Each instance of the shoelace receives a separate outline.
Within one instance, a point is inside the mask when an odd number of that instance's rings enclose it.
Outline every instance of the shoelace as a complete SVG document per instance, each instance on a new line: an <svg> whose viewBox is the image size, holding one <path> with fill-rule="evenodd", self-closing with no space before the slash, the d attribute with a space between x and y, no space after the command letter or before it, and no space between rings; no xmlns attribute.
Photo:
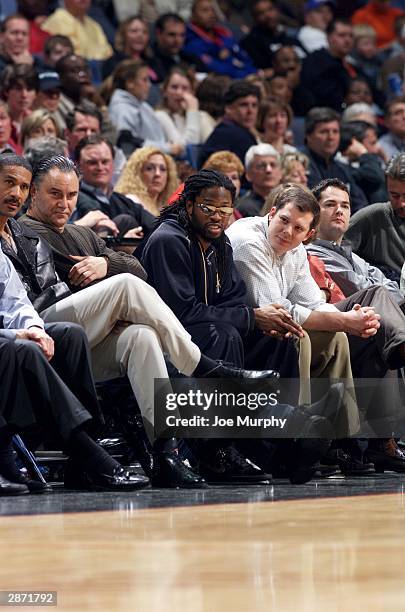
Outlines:
<svg viewBox="0 0 405 612"><path fill-rule="evenodd" d="M218 360L217 365L206 373L206 376L210 375L219 369L224 366L224 367L232 369L235 373L236 378L238 376L236 375L240 372L240 368L235 367L232 363L220 360Z"/></svg>
<svg viewBox="0 0 405 612"><path fill-rule="evenodd" d="M226 460L227 462L231 462L235 465L242 467L246 467L246 462L243 456L237 450L237 449L231 446L227 450L227 451L222 450L221 453L221 458Z"/></svg>

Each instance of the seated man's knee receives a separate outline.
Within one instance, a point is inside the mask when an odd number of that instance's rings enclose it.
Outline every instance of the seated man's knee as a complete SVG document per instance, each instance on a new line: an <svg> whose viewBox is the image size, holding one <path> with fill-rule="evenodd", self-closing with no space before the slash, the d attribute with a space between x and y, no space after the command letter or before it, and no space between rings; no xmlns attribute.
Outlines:
<svg viewBox="0 0 405 612"><path fill-rule="evenodd" d="M216 323L215 326L218 335L226 337L231 342L242 343L242 339L240 333L233 325L226 323L219 323L221 324Z"/></svg>
<svg viewBox="0 0 405 612"><path fill-rule="evenodd" d="M145 285L151 290L156 291L141 279L131 273L125 272L110 277L111 285L114 289L114 291L120 291L124 294L132 289L139 289L141 285L143 290L145 287Z"/></svg>
<svg viewBox="0 0 405 612"><path fill-rule="evenodd" d="M377 295L378 297L385 296L385 297L390 295L390 293L384 286L378 285L374 285L368 289L368 293L373 295L376 299Z"/></svg>
<svg viewBox="0 0 405 612"><path fill-rule="evenodd" d="M72 341L79 340L82 342L86 337L85 331L81 325L76 323L70 322L63 322L59 323L51 323L45 325L45 331L56 341L60 340L63 338L65 338Z"/></svg>
<svg viewBox="0 0 405 612"><path fill-rule="evenodd" d="M151 346L161 348L160 342L156 331L150 327L143 325L138 325L132 324L125 328L120 334L119 343L125 343L130 350L134 349L139 350L141 345L145 351Z"/></svg>
<svg viewBox="0 0 405 612"><path fill-rule="evenodd" d="M12 361L17 351L18 344L22 341L12 341L14 340L5 341L1 340L0 345L0 359L3 361Z"/></svg>
<svg viewBox="0 0 405 612"><path fill-rule="evenodd" d="M31 361L43 360L47 361L43 352L40 346L36 343L30 340L15 340L15 347L17 355L20 361L24 359L33 360Z"/></svg>
<svg viewBox="0 0 405 612"><path fill-rule="evenodd" d="M334 334L334 338L335 346L341 350L346 350L349 354L349 341L346 333L344 332L337 332Z"/></svg>

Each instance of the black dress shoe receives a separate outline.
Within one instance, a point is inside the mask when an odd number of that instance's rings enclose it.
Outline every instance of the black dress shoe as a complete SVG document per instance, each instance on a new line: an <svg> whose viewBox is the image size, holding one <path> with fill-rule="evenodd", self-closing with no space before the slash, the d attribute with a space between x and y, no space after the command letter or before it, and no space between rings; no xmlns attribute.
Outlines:
<svg viewBox="0 0 405 612"><path fill-rule="evenodd" d="M184 464L176 453L172 452L159 452L155 457L155 473L151 479L153 487L170 488L174 488L197 489L208 488L208 485L202 477L194 472Z"/></svg>
<svg viewBox="0 0 405 612"><path fill-rule="evenodd" d="M307 439L320 438L329 440L334 438L334 428L331 422L325 417L314 415L310 415L305 411L297 407L288 420L286 426L286 437L291 438Z"/></svg>
<svg viewBox="0 0 405 612"><path fill-rule="evenodd" d="M366 476L375 473L374 464L369 462L366 462L341 449L331 449L321 458L321 466L329 466L333 467L337 465L339 466L341 473L347 476Z"/></svg>
<svg viewBox="0 0 405 612"><path fill-rule="evenodd" d="M24 484L15 483L9 481L0 475L0 496L13 496L27 494L29 493L28 487Z"/></svg>
<svg viewBox="0 0 405 612"><path fill-rule="evenodd" d="M368 448L367 453L367 458L374 463L376 473L383 473L384 471L405 472L405 454L398 446L394 439L390 439L388 440L384 440L380 442L380 448Z"/></svg>
<svg viewBox="0 0 405 612"><path fill-rule="evenodd" d="M135 456L141 465L146 475L151 478L155 470L155 457L144 427L142 416L134 412L122 411L119 416L124 435L130 444Z"/></svg>
<svg viewBox="0 0 405 612"><path fill-rule="evenodd" d="M290 464L288 476L290 480L291 484L304 484L312 479L315 475L319 467L320 458L326 453L330 446L330 441L325 439L301 439L296 442L297 446L297 451L295 465Z"/></svg>
<svg viewBox="0 0 405 612"><path fill-rule="evenodd" d="M24 473L20 472L18 478L13 478L13 482L24 485L28 488L29 492L35 494L52 492L52 487L48 483L33 479L31 479Z"/></svg>
<svg viewBox="0 0 405 612"><path fill-rule="evenodd" d="M150 486L150 481L146 476L135 473L120 466L114 469L112 474L96 473L91 473L79 470L77 466L72 461L68 460L65 467L64 484L65 488L71 489L91 491L129 491L141 489Z"/></svg>
<svg viewBox="0 0 405 612"><path fill-rule="evenodd" d="M344 405L345 385L342 383L334 383L330 388L328 392L318 401L312 404L298 407L296 412L290 424L296 428L301 427L303 429L294 436L304 438L317 438L332 439L336 438L337 432L341 423L345 421L345 416L346 408ZM306 420L301 426L302 414L307 416Z"/></svg>
<svg viewBox="0 0 405 612"><path fill-rule="evenodd" d="M292 484L304 484L312 479L316 474L319 469L319 460L327 451L330 446L330 441L325 439L309 439L304 439L285 441L273 458L273 476L276 478L288 478Z"/></svg>
<svg viewBox="0 0 405 612"><path fill-rule="evenodd" d="M271 481L271 475L266 473L255 464L241 454L237 449L232 446L215 450L212 456L200 459L199 469L200 473L204 476L209 484L216 484L233 485L238 484L242 485L251 484L269 484Z"/></svg>
<svg viewBox="0 0 405 612"><path fill-rule="evenodd" d="M118 435L114 437L108 437L106 436L96 439L97 444L103 448L110 456L126 456L130 449L129 445L127 441L123 436Z"/></svg>
<svg viewBox="0 0 405 612"><path fill-rule="evenodd" d="M274 370L247 370L235 367L230 364L220 361L218 361L216 367L204 374L204 378L236 378L259 379L264 379L277 380L280 378L280 374Z"/></svg>

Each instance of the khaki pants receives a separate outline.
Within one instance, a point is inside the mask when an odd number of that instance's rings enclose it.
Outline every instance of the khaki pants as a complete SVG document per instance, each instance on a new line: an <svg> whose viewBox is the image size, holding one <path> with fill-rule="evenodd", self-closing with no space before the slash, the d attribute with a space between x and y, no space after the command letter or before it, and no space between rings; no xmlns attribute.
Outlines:
<svg viewBox="0 0 405 612"><path fill-rule="evenodd" d="M86 332L90 344L95 380L100 381L127 375L144 419L153 426L154 378L169 378L163 354L165 353L178 370L188 376L193 373L200 359L201 354L199 348L191 340L190 334L186 331L174 314L151 286L133 275L124 273L105 279L93 286L84 289L58 302L40 313L45 322L67 321L80 324ZM116 328L117 321L132 323L126 327Z"/></svg>
<svg viewBox="0 0 405 612"><path fill-rule="evenodd" d="M344 332L326 332L310 331L305 333L304 338L300 339L299 344L300 395L300 403L308 404L312 401L319 399L319 397L312 397L311 378L327 378L345 383L346 389L344 406L345 410L344 420L338 428L340 437L352 435L359 431L360 421L356 398L350 359L350 351L348 339Z"/></svg>

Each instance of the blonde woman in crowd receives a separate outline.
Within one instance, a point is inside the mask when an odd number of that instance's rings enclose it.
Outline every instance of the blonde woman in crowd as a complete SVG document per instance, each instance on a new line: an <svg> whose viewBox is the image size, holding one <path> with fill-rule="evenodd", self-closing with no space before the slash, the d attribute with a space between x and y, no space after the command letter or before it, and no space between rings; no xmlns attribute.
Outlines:
<svg viewBox="0 0 405 612"><path fill-rule="evenodd" d="M297 152L286 153L281 159L282 183L294 183L302 185L306 187L308 182L308 176L307 176L309 164L309 160L307 156L301 152L295 151Z"/></svg>
<svg viewBox="0 0 405 612"><path fill-rule="evenodd" d="M203 165L203 169L210 169L220 172L229 178L233 183L236 189L236 198L239 197L241 186L241 179L244 173L244 167L239 158L234 153L224 150L222 151L218 151L210 155Z"/></svg>
<svg viewBox="0 0 405 612"><path fill-rule="evenodd" d="M49 136L59 138L61 137L60 129L55 119L49 111L42 109L35 110L23 120L21 127L21 132L20 137L22 146L25 146L28 140L32 140L46 136Z"/></svg>
<svg viewBox="0 0 405 612"><path fill-rule="evenodd" d="M179 183L175 164L172 158L168 155L161 152L158 148L152 147L144 147L135 151L129 159L115 187L115 191L123 194L134 201L143 205L145 209L155 216L159 216L162 207L167 204L170 196L177 188Z"/></svg>
<svg viewBox="0 0 405 612"><path fill-rule="evenodd" d="M116 51L114 55L103 63L103 77L105 78L109 76L117 65L122 61L126 59L131 59L140 62L147 61L151 56L151 52L149 46L149 30L147 24L138 16L132 15L119 24L115 38L114 47Z"/></svg>

